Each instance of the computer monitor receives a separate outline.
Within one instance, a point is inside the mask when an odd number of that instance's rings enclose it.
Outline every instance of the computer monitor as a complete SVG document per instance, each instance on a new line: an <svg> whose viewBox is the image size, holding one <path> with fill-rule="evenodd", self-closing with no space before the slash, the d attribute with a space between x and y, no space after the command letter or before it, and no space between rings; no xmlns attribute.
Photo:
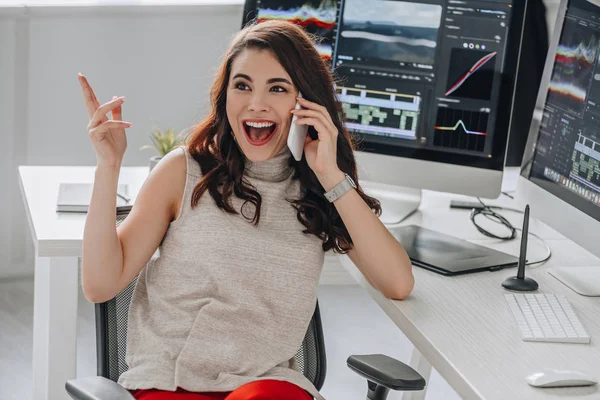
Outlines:
<svg viewBox="0 0 600 400"><path fill-rule="evenodd" d="M303 26L310 32L323 37L321 54L330 59L332 70L342 82L336 88L346 126L360 145L356 154L361 185L383 202L382 220L386 223L399 222L419 207L422 189L426 189L492 198L500 194L523 26L525 0L460 0L387 1L378 0L246 0L243 25L250 20L285 19ZM335 23L331 25L331 17L335 12Z"/></svg>
<svg viewBox="0 0 600 400"><path fill-rule="evenodd" d="M516 194L518 202L530 204L532 216L546 223L596 256L600 256L600 25L600 1L582 0L562 0L560 4L529 135ZM580 268L548 269L553 275L579 293L600 295L600 265Z"/></svg>

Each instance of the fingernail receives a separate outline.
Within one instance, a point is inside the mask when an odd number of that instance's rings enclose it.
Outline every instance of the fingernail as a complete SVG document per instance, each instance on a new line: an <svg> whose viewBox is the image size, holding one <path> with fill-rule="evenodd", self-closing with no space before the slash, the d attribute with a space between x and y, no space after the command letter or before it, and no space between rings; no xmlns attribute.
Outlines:
<svg viewBox="0 0 600 400"><path fill-rule="evenodd" d="M79 76L83 76L82 73L79 72L78 74Z"/></svg>

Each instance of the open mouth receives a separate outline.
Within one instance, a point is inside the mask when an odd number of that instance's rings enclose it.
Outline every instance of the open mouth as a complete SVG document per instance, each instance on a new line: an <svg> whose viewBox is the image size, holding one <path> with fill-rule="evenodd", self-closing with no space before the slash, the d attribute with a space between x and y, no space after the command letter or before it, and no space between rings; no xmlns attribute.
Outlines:
<svg viewBox="0 0 600 400"><path fill-rule="evenodd" d="M249 143L255 146L261 146L269 142L269 141L273 136L277 129L277 124L273 122L268 121L258 122L251 121L243 122L244 131Z"/></svg>

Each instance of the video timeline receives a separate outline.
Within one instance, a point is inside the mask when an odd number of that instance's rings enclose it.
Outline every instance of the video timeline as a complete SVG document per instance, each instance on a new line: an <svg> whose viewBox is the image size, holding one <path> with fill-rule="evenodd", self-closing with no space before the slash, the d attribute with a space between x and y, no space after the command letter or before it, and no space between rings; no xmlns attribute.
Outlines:
<svg viewBox="0 0 600 400"><path fill-rule="evenodd" d="M559 184L572 192L577 194L591 202L597 206L600 206L600 194L590 189L584 185L576 181L570 179L547 167L544 167L544 177L554 182Z"/></svg>
<svg viewBox="0 0 600 400"><path fill-rule="evenodd" d="M569 177L574 180L600 193L600 144L580 134L574 146L572 160L572 168Z"/></svg>
<svg viewBox="0 0 600 400"><path fill-rule="evenodd" d="M342 111L348 128L360 133L414 140L417 132L420 103L420 97L414 95L389 93L380 91L364 90L355 88L337 87L338 96L342 102Z"/></svg>

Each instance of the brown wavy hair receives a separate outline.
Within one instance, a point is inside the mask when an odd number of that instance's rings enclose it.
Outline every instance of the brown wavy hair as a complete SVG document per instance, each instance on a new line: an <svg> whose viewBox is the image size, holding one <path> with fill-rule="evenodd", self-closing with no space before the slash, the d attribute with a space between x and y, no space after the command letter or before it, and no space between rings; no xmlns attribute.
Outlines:
<svg viewBox="0 0 600 400"><path fill-rule="evenodd" d="M314 38L292 23L281 21L271 21L260 23L253 21L235 36L218 70L210 92L212 109L208 117L195 126L186 140L190 153L199 164L202 172L202 178L193 191L191 204L194 208L205 191L209 192L218 207L231 214L240 214L231 204L229 197L233 194L244 201L253 203L255 207L255 216L243 216L256 225L260 222L261 196L253 187L243 182L245 157L234 141L231 128L226 113L226 98L232 62L244 49L270 50L290 76L294 84L306 99L326 107L339 133L337 139L337 162L340 169L351 176L358 184L355 157L353 153L354 145L342 122L334 89L334 79L327 64L318 53L313 43ZM306 228L302 233L315 235L323 241L323 250L327 251L333 248L335 252L345 253L352 248L352 240L335 206L326 200L321 184L303 156L299 163L290 156L289 165L295 169L292 179L300 179L301 198L288 200L297 211L297 218ZM379 201L366 195L358 185L358 193L378 217L382 213ZM310 126L308 134L317 139L316 131Z"/></svg>

